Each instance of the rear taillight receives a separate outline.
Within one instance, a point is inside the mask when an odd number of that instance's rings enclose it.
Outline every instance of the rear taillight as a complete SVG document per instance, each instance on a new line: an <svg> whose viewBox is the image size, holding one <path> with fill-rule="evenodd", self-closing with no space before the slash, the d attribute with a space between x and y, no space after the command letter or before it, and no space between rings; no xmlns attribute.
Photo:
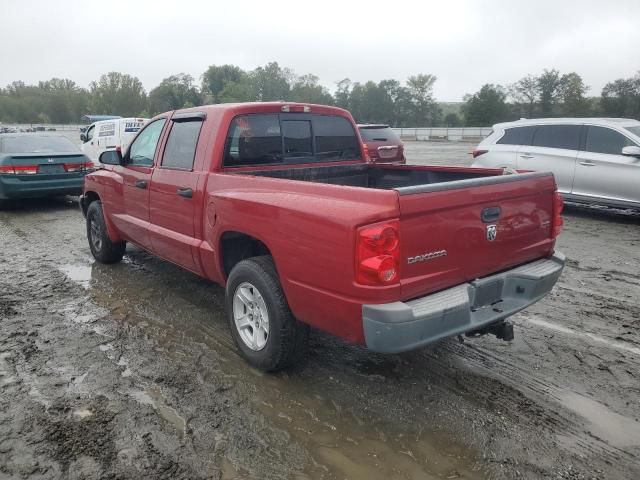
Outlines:
<svg viewBox="0 0 640 480"><path fill-rule="evenodd" d="M66 163L64 164L64 168L66 172L75 172L93 169L95 167L94 166L93 162L84 162L80 163Z"/></svg>
<svg viewBox="0 0 640 480"><path fill-rule="evenodd" d="M488 150L484 150L476 149L471 152L474 159L488 152Z"/></svg>
<svg viewBox="0 0 640 480"><path fill-rule="evenodd" d="M562 196L559 192L555 192L553 199L553 205L552 228L552 233L551 231L552 238L556 238L561 232L563 225L563 221L562 212L564 204L564 200Z"/></svg>
<svg viewBox="0 0 640 480"><path fill-rule="evenodd" d="M0 174L15 174L14 167L11 165L0 165Z"/></svg>
<svg viewBox="0 0 640 480"><path fill-rule="evenodd" d="M397 282L399 275L399 221L391 221L360 228L357 233L356 250L356 281L361 284L370 285L388 285Z"/></svg>
<svg viewBox="0 0 640 480"><path fill-rule="evenodd" d="M365 143L362 144L363 148L363 153L364 159L366 162L370 162L371 161L371 157L370 157L368 145Z"/></svg>

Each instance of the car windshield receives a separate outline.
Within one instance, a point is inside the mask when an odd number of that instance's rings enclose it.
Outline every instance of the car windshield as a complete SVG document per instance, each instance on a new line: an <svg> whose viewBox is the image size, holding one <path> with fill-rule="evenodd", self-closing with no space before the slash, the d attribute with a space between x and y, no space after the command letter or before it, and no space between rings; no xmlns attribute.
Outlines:
<svg viewBox="0 0 640 480"><path fill-rule="evenodd" d="M42 153L65 152L73 152L78 151L77 146L72 143L68 138L61 136L28 135L21 136L12 136L0 139L0 152L7 153Z"/></svg>
<svg viewBox="0 0 640 480"><path fill-rule="evenodd" d="M640 126L633 126L631 127L625 127L625 129L633 134L638 137L640 137Z"/></svg>
<svg viewBox="0 0 640 480"><path fill-rule="evenodd" d="M361 127L360 129L361 135L363 140L368 141L383 141L385 142L390 141L395 142L399 141L399 138L395 132L389 127Z"/></svg>

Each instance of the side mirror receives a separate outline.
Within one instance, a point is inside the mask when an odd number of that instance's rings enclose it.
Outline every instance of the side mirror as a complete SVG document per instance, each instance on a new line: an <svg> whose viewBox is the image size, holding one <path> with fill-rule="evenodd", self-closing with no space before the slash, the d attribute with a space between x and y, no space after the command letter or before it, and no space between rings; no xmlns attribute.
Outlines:
<svg viewBox="0 0 640 480"><path fill-rule="evenodd" d="M80 135L80 139L82 142L86 142L87 140L85 133L81 133Z"/></svg>
<svg viewBox="0 0 640 480"><path fill-rule="evenodd" d="M118 165L122 164L122 155L120 150L107 150L102 153L99 157L99 162L106 165Z"/></svg>
<svg viewBox="0 0 640 480"><path fill-rule="evenodd" d="M640 147L636 146L627 146L622 149L622 155L627 156L640 157Z"/></svg>

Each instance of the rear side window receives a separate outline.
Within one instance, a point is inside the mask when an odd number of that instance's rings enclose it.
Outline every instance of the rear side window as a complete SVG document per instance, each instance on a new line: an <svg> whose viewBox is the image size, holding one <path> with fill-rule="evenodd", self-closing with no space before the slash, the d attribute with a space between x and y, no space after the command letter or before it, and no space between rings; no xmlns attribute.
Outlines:
<svg viewBox="0 0 640 480"><path fill-rule="evenodd" d="M200 131L202 125L202 121L198 120L196 121L188 121L174 122L168 137L162 162L162 167L186 170L192 170L194 161L197 144Z"/></svg>
<svg viewBox="0 0 640 480"><path fill-rule="evenodd" d="M226 140L224 166L230 166L269 164L281 162L283 158L281 132L278 114L272 115L251 115L238 117L233 120Z"/></svg>
<svg viewBox="0 0 640 480"><path fill-rule="evenodd" d="M626 146L631 146L635 144L628 139L628 138L616 131L605 127L589 126L587 131L586 148L587 153L588 152L620 155L622 150Z"/></svg>
<svg viewBox="0 0 640 480"><path fill-rule="evenodd" d="M497 144L518 145L530 146L532 141L533 135L535 131L536 127L534 126L528 126L524 127L518 127L510 128L506 129L504 134L497 142Z"/></svg>
<svg viewBox="0 0 640 480"><path fill-rule="evenodd" d="M238 116L232 122L225 143L224 166L236 166L285 163L306 163L321 161L360 158L359 139L351 123L343 117L335 116L306 114L300 115L288 113L283 115L275 114L261 114Z"/></svg>
<svg viewBox="0 0 640 480"><path fill-rule="evenodd" d="M360 154L360 146L353 127L351 123L344 118L335 116L317 116L314 120L314 129L316 144L316 156L321 160L330 160L350 158L359 158Z"/></svg>
<svg viewBox="0 0 640 480"><path fill-rule="evenodd" d="M533 141L532 145L535 146L573 150L578 150L580 137L581 125L542 125L537 127L533 137Z"/></svg>

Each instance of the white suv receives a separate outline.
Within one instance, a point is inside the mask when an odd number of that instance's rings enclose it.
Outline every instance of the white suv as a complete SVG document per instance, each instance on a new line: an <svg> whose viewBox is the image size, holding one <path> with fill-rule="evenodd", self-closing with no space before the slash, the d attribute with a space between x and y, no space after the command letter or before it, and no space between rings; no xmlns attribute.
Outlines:
<svg viewBox="0 0 640 480"><path fill-rule="evenodd" d="M603 118L559 118L555 119L527 119L494 125L492 133L480 143L473 153L474 160L473 167L508 168L522 170L549 171L554 173L559 190L566 200L587 203L594 203L623 208L640 208L640 121L625 119Z"/></svg>

